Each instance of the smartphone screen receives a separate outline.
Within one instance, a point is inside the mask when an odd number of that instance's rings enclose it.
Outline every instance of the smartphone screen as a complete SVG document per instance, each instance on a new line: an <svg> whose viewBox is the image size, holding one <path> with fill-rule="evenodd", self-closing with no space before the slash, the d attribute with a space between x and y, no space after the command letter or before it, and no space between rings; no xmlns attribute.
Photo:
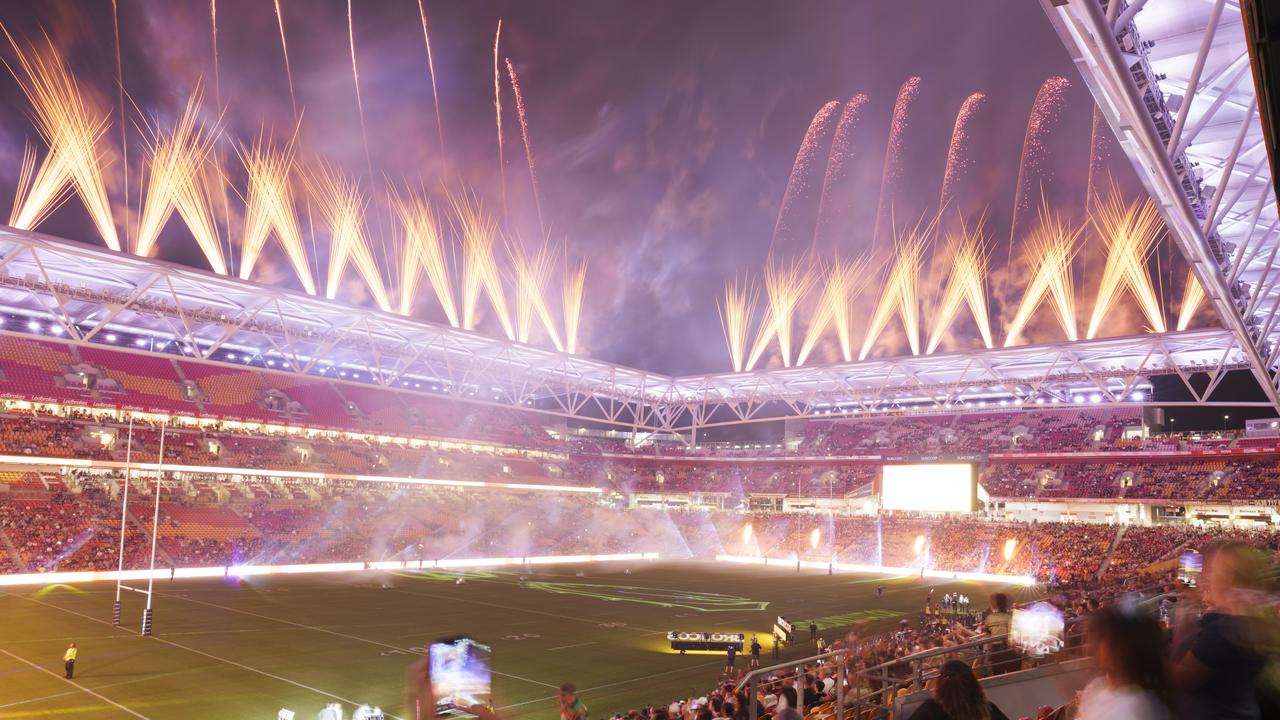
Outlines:
<svg viewBox="0 0 1280 720"><path fill-rule="evenodd" d="M479 643L470 638L461 637L433 642L429 647L429 660L431 684L439 715L463 711L475 705L489 705L491 701L491 690L490 647Z"/></svg>
<svg viewBox="0 0 1280 720"><path fill-rule="evenodd" d="M1203 567L1203 556L1198 552L1193 550L1185 552L1180 556L1179 563L1178 579L1190 586L1196 586Z"/></svg>
<svg viewBox="0 0 1280 720"><path fill-rule="evenodd" d="M1063 612L1047 602L1038 602L1024 609L1015 609L1012 614L1010 641L1030 656L1038 657L1056 652L1062 648L1065 624Z"/></svg>

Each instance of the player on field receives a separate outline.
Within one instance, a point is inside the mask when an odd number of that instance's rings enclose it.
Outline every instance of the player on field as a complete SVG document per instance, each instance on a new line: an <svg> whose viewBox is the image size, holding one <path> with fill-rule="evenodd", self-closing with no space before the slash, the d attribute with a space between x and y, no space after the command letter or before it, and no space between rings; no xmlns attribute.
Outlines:
<svg viewBox="0 0 1280 720"><path fill-rule="evenodd" d="M737 644L731 644L728 645L727 652L727 661L724 673L732 675L735 671L736 657L738 650Z"/></svg>
<svg viewBox="0 0 1280 720"><path fill-rule="evenodd" d="M761 646L755 634L753 634L751 638L750 650L751 658L749 665L750 668L756 668L760 667L760 660Z"/></svg>
<svg viewBox="0 0 1280 720"><path fill-rule="evenodd" d="M588 710L586 706L576 695L576 688L571 683L564 683L559 689L560 714L561 720L588 720Z"/></svg>

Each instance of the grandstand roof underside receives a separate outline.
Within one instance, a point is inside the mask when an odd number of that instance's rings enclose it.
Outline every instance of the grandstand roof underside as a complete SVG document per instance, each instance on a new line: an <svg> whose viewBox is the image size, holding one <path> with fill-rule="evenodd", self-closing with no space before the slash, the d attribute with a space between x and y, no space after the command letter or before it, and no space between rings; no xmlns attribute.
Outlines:
<svg viewBox="0 0 1280 720"><path fill-rule="evenodd" d="M1274 406L1280 407L1274 373L1278 358L1280 290L1277 257L1280 241L1275 192L1258 110L1254 75L1239 0L1113 0L1104 7L1100 0L1041 0L1042 6L1145 187L1159 205L1172 238L1205 291L1207 298Z"/></svg>
<svg viewBox="0 0 1280 720"><path fill-rule="evenodd" d="M1249 366L1229 331L1216 328L1065 343L870 360L844 364L682 377L665 376L465 331L33 233L0 227L0 309L54 323L60 340L81 344L108 344L116 332L173 340L166 353L227 364L227 352L253 355L278 361L272 370L330 379L342 368L365 372L373 382L414 394L402 386L409 380L434 383L445 393L470 402L525 407L570 418L599 421L646 431L682 431L705 426L836 413L926 411L941 407L976 408L978 403L1068 403L1081 401L1134 402L1134 392L1148 389L1150 376L1176 374L1184 379L1195 403L1214 404L1215 381L1197 391L1189 381L1191 373L1209 371L1216 382L1227 370ZM2 331L50 336L46 326L37 331L10 322Z"/></svg>

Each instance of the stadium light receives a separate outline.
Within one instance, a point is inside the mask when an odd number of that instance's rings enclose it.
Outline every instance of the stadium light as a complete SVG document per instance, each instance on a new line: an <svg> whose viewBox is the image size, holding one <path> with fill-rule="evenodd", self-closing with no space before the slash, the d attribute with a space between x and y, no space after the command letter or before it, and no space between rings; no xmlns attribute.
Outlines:
<svg viewBox="0 0 1280 720"><path fill-rule="evenodd" d="M1140 402L1144 400L1145 396L1143 392L1139 391L1132 393L1131 397L1134 402Z"/></svg>
<svg viewBox="0 0 1280 720"><path fill-rule="evenodd" d="M1089 401L1096 404L1102 402L1102 397L1100 393L1094 393L1089 396Z"/></svg>
<svg viewBox="0 0 1280 720"><path fill-rule="evenodd" d="M106 341L111 343L115 343L118 339L116 334L112 333L108 333L105 337Z"/></svg>
<svg viewBox="0 0 1280 720"><path fill-rule="evenodd" d="M40 332L40 326L38 322L34 321L30 321L27 326L30 331L35 332Z"/></svg>

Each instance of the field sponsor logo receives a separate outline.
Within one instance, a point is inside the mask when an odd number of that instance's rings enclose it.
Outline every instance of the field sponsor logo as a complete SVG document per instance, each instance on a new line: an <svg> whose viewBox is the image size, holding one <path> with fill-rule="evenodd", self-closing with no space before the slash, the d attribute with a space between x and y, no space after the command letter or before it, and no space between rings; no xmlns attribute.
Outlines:
<svg viewBox="0 0 1280 720"><path fill-rule="evenodd" d="M769 601L759 601L737 596L715 593L694 592L682 590L619 585L563 582L526 581L521 583L521 587L558 594L573 595L614 602L631 602L669 608L677 607L702 612L742 611L747 610L765 610L769 606Z"/></svg>

